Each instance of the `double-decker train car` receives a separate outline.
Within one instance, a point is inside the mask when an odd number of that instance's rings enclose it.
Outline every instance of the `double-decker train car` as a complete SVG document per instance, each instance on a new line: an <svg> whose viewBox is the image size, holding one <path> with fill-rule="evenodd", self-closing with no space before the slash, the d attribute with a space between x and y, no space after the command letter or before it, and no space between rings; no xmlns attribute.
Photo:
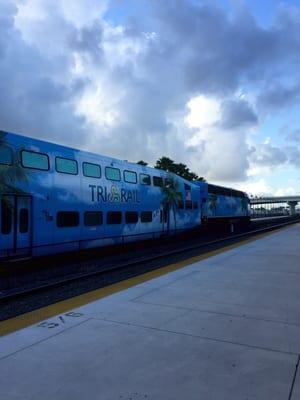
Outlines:
<svg viewBox="0 0 300 400"><path fill-rule="evenodd" d="M38 256L124 243L154 238L187 230L212 222L235 222L244 223L250 221L249 200L245 193L231 189L209 184L205 182L190 182L176 175L152 168L62 146L11 133L0 131L0 260ZM168 188L172 187L171 201L168 197ZM174 189L176 194L174 201Z"/></svg>
<svg viewBox="0 0 300 400"><path fill-rule="evenodd" d="M77 150L0 130L0 259L30 257L122 243L158 237L164 234L187 230L200 225L201 217L199 187L175 175L178 198L176 210L166 206L164 187L170 180L170 175L166 172L132 163Z"/></svg>

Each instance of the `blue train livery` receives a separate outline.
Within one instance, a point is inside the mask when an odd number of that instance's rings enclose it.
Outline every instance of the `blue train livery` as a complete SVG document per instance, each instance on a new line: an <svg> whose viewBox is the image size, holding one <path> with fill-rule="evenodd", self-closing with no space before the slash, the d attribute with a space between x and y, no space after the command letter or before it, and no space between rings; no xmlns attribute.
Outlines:
<svg viewBox="0 0 300 400"><path fill-rule="evenodd" d="M0 259L31 257L123 243L154 238L198 227L203 221L207 221L220 217L241 220L249 220L248 199L244 193L199 182L190 182L176 175L152 168L58 145L7 132L0 130ZM173 201L168 196L168 187L173 193Z"/></svg>

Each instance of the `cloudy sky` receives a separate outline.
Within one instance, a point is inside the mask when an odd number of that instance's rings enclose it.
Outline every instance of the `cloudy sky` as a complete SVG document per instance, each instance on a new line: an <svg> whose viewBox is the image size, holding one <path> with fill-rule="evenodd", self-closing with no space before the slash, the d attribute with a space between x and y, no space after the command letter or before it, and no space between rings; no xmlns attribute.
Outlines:
<svg viewBox="0 0 300 400"><path fill-rule="evenodd" d="M243 189L253 194L300 194L300 1L248 0L0 0L0 129L18 133L132 161L143 159L151 163L163 155L185 163L198 174L213 182Z"/></svg>

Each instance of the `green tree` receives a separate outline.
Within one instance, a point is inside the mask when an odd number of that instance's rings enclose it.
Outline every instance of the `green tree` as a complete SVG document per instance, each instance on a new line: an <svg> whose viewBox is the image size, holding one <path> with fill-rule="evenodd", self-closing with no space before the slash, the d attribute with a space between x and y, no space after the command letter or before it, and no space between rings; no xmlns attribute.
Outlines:
<svg viewBox="0 0 300 400"><path fill-rule="evenodd" d="M162 201L164 213L166 213L167 217L167 231L169 234L170 226L170 211L172 211L174 219L175 229L176 231L177 227L176 213L178 206L179 202L181 199L181 194L179 191L179 184L177 180L171 175L169 175L167 181L168 183L161 188L162 192Z"/></svg>
<svg viewBox="0 0 300 400"><path fill-rule="evenodd" d="M164 156L162 157L156 161L156 163L154 167L158 169L164 170L168 172L175 172L176 168L176 165L173 160L167 157Z"/></svg>
<svg viewBox="0 0 300 400"><path fill-rule="evenodd" d="M143 166L147 166L148 164L148 163L142 160L141 160L136 163Z"/></svg>
<svg viewBox="0 0 300 400"><path fill-rule="evenodd" d="M168 172L171 172L177 175L182 177L187 180L192 181L205 181L204 177L200 177L189 169L185 164L181 163L176 163L171 159L167 157L164 156L162 157L156 161L155 168L164 170Z"/></svg>

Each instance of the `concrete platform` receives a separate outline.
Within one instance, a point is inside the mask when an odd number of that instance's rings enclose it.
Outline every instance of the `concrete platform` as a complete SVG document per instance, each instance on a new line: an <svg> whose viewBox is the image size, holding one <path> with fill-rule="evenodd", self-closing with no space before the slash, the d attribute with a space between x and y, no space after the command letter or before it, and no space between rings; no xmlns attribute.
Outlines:
<svg viewBox="0 0 300 400"><path fill-rule="evenodd" d="M300 371L296 371L300 350L300 224L298 224L168 274L151 280L66 313L0 338L0 399L11 400L80 400L84 399L115 400L207 400L300 399Z"/></svg>

